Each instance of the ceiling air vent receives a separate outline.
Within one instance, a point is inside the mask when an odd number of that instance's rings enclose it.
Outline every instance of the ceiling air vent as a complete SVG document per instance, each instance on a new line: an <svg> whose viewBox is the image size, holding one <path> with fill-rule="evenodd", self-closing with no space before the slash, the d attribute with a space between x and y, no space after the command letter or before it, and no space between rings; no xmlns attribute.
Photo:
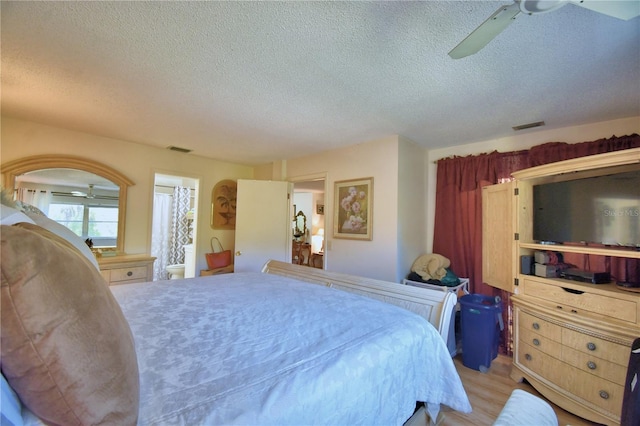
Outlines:
<svg viewBox="0 0 640 426"><path fill-rule="evenodd" d="M514 131L518 131L531 128L543 126L545 125L545 121L538 121L540 122L536 122L515 126L511 127Z"/></svg>
<svg viewBox="0 0 640 426"><path fill-rule="evenodd" d="M173 146L169 146L168 149L170 150L179 152L184 153L189 153L193 150L189 149L180 147Z"/></svg>

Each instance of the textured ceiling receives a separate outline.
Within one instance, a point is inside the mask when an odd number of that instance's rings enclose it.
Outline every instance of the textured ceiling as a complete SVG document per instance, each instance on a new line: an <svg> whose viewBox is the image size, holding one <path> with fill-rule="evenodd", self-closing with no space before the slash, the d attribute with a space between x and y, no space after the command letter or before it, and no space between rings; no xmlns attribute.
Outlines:
<svg viewBox="0 0 640 426"><path fill-rule="evenodd" d="M454 61L446 54L506 1L334 2L1 2L2 114L109 137L162 147L172 145L192 149L194 154L252 165L400 134L430 149L512 135L511 126L544 120L552 128L640 115L640 17L625 22L570 4L554 12L532 16L522 15L478 54Z"/></svg>

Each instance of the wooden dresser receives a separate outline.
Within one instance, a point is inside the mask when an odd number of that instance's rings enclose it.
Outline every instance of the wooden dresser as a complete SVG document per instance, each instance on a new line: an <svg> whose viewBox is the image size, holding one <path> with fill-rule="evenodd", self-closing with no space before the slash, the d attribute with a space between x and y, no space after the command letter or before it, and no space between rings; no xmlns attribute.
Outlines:
<svg viewBox="0 0 640 426"><path fill-rule="evenodd" d="M109 285L128 284L132 283L153 281L153 264L156 258L146 255L137 254L135 255L122 255L110 257L102 257L97 259L101 273Z"/></svg>
<svg viewBox="0 0 640 426"><path fill-rule="evenodd" d="M613 284L599 285L529 276L521 280L519 294L512 298L514 309L514 361L511 377L517 381L526 378L534 387L551 400L569 411L599 423L619 424L631 343L639 334L640 299L636 294L620 290Z"/></svg>
<svg viewBox="0 0 640 426"><path fill-rule="evenodd" d="M640 293L622 290L614 283L594 284L557 278L547 278L521 273L520 256L531 256L537 251L551 251L633 259L640 259L640 252L613 247L582 245L543 245L533 241L533 186L539 184L602 175L631 170L640 170L640 149L630 149L549 164L513 173L516 181L483 188L483 280L488 284L513 293L513 348L514 356L511 377L518 381L525 379L549 400L570 412L598 423L615 425L620 423L625 379L632 341L640 335Z"/></svg>

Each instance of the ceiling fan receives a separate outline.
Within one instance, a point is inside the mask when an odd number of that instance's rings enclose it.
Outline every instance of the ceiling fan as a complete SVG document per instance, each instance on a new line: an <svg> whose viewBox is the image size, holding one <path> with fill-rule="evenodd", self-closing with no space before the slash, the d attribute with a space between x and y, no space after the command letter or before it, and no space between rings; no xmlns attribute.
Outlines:
<svg viewBox="0 0 640 426"><path fill-rule="evenodd" d="M119 200L118 195L100 195L94 193L94 184L88 184L88 191L86 192L75 190L68 192L59 192L53 191L52 194L56 196L70 196L88 199L103 200L115 200L115 201Z"/></svg>
<svg viewBox="0 0 640 426"><path fill-rule="evenodd" d="M94 184L88 184L88 192L76 191L71 191L71 195L78 197L83 197L88 199L92 199L96 197L93 193Z"/></svg>
<svg viewBox="0 0 640 426"><path fill-rule="evenodd" d="M509 25L521 13L530 15L546 13L559 9L569 3L623 20L628 20L640 15L640 2L635 0L514 0L514 3L500 8L453 49L449 52L449 56L454 59L459 59L476 53L484 47Z"/></svg>

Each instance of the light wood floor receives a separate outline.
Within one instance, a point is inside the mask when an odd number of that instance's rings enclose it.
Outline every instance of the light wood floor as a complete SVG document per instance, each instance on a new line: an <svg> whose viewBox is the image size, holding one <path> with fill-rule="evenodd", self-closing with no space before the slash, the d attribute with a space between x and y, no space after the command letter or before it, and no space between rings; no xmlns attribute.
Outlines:
<svg viewBox="0 0 640 426"><path fill-rule="evenodd" d="M460 354L454 360L458 372L461 378L473 409L472 413L464 414L443 407L444 418L440 426L490 425L495 421L511 393L516 388L525 390L535 395L540 396L533 387L526 383L517 383L509 377L512 359L501 355L492 362L490 369L486 374L463 366ZM557 415L560 426L570 425L575 426L592 426L596 424L571 414L551 403Z"/></svg>

